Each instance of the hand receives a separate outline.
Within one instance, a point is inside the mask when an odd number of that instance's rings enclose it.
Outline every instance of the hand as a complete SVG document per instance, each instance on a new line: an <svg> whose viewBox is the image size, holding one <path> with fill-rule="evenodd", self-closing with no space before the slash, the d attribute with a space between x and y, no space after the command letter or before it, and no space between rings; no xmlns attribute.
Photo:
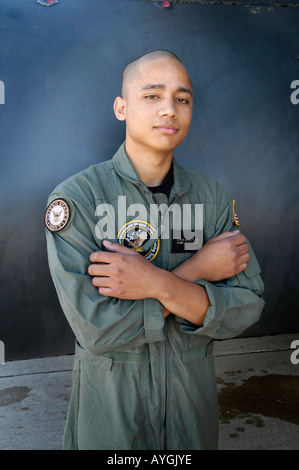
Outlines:
<svg viewBox="0 0 299 470"><path fill-rule="evenodd" d="M104 245L111 252L99 251L91 254L90 259L92 263L89 267L88 272L93 277L92 282L94 286L98 287L98 291L102 295L125 299L141 299L155 296L157 287L156 278L157 280L156 270L160 270L134 250L123 246L117 243L111 243L104 239Z"/></svg>
<svg viewBox="0 0 299 470"><path fill-rule="evenodd" d="M232 277L238 274L246 269L250 256L248 252L249 248L245 236L238 231L229 232L227 231L211 239L191 258L174 270L173 273L188 280L193 281L201 279L213 282Z"/></svg>
<svg viewBox="0 0 299 470"><path fill-rule="evenodd" d="M249 248L245 236L238 231L233 232L225 232L211 239L196 253L197 263L201 266L202 274L201 279L204 279L213 282L232 277L246 269L250 256L248 252Z"/></svg>

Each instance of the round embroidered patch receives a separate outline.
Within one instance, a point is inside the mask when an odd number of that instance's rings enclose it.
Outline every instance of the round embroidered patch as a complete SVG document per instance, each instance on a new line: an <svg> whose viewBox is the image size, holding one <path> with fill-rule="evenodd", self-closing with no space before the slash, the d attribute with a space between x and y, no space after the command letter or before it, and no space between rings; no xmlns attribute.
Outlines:
<svg viewBox="0 0 299 470"><path fill-rule="evenodd" d="M160 242L159 238L153 240L153 244L151 245L149 249L145 250L142 247L153 235L155 233L155 229L148 223L144 221L138 220L132 220L124 225L118 233L117 236L119 243L124 246L131 248L138 252L146 259L152 261L158 253L160 246Z"/></svg>
<svg viewBox="0 0 299 470"><path fill-rule="evenodd" d="M68 223L70 219L70 208L68 203L64 199L58 198L52 201L48 206L45 213L45 224L48 230L52 232L59 232L66 228Z"/></svg>

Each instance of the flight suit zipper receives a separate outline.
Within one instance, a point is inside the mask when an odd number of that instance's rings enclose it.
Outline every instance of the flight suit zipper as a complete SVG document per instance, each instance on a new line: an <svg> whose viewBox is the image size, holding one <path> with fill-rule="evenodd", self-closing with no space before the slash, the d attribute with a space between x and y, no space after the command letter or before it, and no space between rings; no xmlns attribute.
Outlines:
<svg viewBox="0 0 299 470"><path fill-rule="evenodd" d="M164 385L165 389L164 410L163 432L163 450L167 450L168 446L167 444L168 432L167 427L168 409L168 405L167 407L168 401L168 366L167 368L168 360L168 336L166 326L165 324L165 378L165 383ZM167 323L167 319L166 317L165 323Z"/></svg>
<svg viewBox="0 0 299 470"><path fill-rule="evenodd" d="M164 329L165 333L165 352L164 359L165 357L164 372L164 414L162 428L161 445L163 450L167 450L169 446L168 440L169 440L167 423L168 419L168 366L167 366L169 359L169 343L167 331L167 324L168 320L166 317L165 321L165 325ZM150 196L154 202L157 207L161 204L167 204L167 209L164 213L160 212L160 220L157 228L160 237L163 232L166 220L173 205L179 198L180 194L174 194L170 201L167 201L167 198L163 197L158 193ZM160 260L161 260L158 264L160 267L169 270L170 239L166 239L162 237L161 241L160 250Z"/></svg>

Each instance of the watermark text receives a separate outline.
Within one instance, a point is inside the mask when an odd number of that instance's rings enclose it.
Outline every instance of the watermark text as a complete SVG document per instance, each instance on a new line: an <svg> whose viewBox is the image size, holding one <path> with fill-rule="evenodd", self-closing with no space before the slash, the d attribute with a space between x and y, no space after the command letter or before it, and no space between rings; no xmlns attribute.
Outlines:
<svg viewBox="0 0 299 470"><path fill-rule="evenodd" d="M294 349L290 357L291 363L294 365L298 365L299 363L299 340L293 340L291 344L291 349Z"/></svg>
<svg viewBox="0 0 299 470"><path fill-rule="evenodd" d="M292 104L297 105L299 102L299 80L293 80L290 86L291 89L295 89L296 90L292 92L290 98Z"/></svg>
<svg viewBox="0 0 299 470"><path fill-rule="evenodd" d="M203 204L186 204L180 205L175 203L169 206L166 204L150 204L149 208L141 203L134 203L127 206L127 201L126 196L118 196L117 206L116 208L111 204L107 203L99 204L96 208L95 215L100 218L95 227L95 234L98 239L114 239L116 236L121 244L124 240L136 249L149 240L166 239L179 240L184 246L185 250L199 249L202 245L203 231Z"/></svg>
<svg viewBox="0 0 299 470"><path fill-rule="evenodd" d="M3 341L0 340L0 364L4 364L5 362L5 347Z"/></svg>
<svg viewBox="0 0 299 470"><path fill-rule="evenodd" d="M170 465L175 467L188 464L192 464L191 455L189 454L153 454L153 456L146 456L145 459L143 455L141 456L121 456L117 454L113 454L115 455L108 457L107 464L110 465L130 465L136 468L145 463L152 465Z"/></svg>
<svg viewBox="0 0 299 470"><path fill-rule="evenodd" d="M0 80L0 104L5 104L5 87L4 82Z"/></svg>

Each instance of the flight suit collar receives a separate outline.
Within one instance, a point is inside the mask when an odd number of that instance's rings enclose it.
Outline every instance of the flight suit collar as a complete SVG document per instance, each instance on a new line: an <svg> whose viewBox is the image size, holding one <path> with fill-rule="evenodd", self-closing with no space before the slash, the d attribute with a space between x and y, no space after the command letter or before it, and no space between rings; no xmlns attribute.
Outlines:
<svg viewBox="0 0 299 470"><path fill-rule="evenodd" d="M113 160L114 167L119 176L128 180L134 183L142 183L138 175L129 158L125 149L125 141L120 147L114 156L112 160Z"/></svg>
<svg viewBox="0 0 299 470"><path fill-rule="evenodd" d="M119 176L128 180L134 184L137 185L146 192L150 192L146 185L141 181L138 175L129 158L125 149L125 141L120 147L112 159L114 167ZM173 167L174 183L170 195L170 203L180 195L187 192L190 187L190 181L185 172L183 167L180 166L173 156Z"/></svg>

